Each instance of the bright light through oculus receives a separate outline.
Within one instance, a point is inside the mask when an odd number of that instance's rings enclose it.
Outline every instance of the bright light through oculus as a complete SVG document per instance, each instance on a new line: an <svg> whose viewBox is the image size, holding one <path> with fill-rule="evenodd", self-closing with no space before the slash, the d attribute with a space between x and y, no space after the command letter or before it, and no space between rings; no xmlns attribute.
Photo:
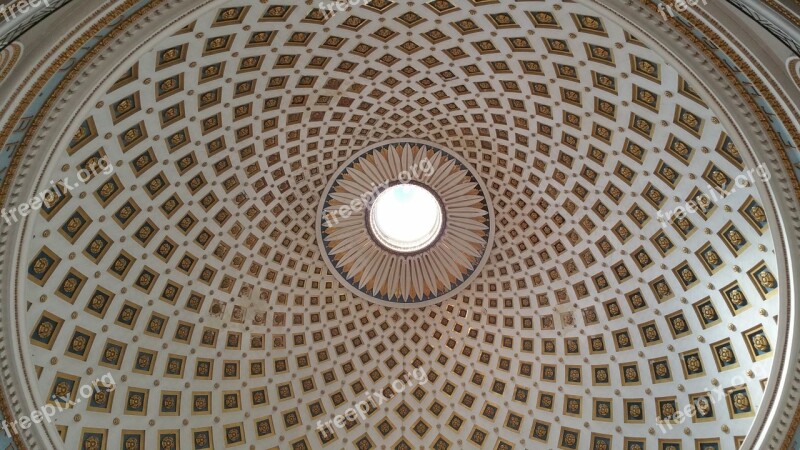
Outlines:
<svg viewBox="0 0 800 450"><path fill-rule="evenodd" d="M376 239L387 248L400 253L409 253L421 250L433 243L440 233L443 225L442 209L436 197L426 189L414 184L401 184L389 188L379 194L373 203L370 212L370 228Z"/></svg>

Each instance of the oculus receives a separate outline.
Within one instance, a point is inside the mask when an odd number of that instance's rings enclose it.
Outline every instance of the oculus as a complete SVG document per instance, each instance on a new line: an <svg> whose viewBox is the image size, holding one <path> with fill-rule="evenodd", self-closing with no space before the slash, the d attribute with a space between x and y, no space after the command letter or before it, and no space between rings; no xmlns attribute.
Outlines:
<svg viewBox="0 0 800 450"><path fill-rule="evenodd" d="M412 253L427 249L440 236L444 225L443 212L440 202L430 190L417 184L402 183L391 187L380 193L371 205L368 215L369 227L372 236L379 244L392 251L400 253Z"/></svg>
<svg viewBox="0 0 800 450"><path fill-rule="evenodd" d="M361 297L384 305L409 307L449 298L468 285L488 258L494 231L494 221L486 189L476 171L460 157L431 143L402 140L388 142L364 149L345 162L334 175L323 194L317 217L318 242L326 263L333 274L343 285Z"/></svg>

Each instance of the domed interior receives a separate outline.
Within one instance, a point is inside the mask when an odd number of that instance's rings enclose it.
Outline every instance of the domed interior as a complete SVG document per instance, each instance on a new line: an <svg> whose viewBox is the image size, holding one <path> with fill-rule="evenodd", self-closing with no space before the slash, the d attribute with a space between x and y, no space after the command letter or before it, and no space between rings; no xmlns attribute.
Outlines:
<svg viewBox="0 0 800 450"><path fill-rule="evenodd" d="M56 397L78 399L79 386L109 373L117 389L75 405L46 425L46 434L65 448L118 448L143 442L143 448L470 448L651 449L738 448L751 428L771 373L780 311L772 205L762 197L768 175L751 155L740 152L708 100L634 30L589 2L432 1L403 3L373 0L330 14L306 4L231 0L187 14L100 85L49 162L37 170L42 189L104 157L113 164L27 219L18 272L19 346L32 402L41 406ZM436 166L479 179L460 191L444 181L394 184L353 215L363 222L340 222L338 235L319 231L319 205L369 183L354 177L372 167L351 157L384 142L412 138L434 143L461 158ZM387 398L343 427L324 425L376 392ZM458 199L484 209L490 213L449 212ZM394 252L397 263L379 259L376 245ZM357 228L371 231L375 241L356 241ZM421 303L397 309L390 302L415 298ZM429 257L414 256L439 244L447 248ZM446 235L450 225L475 234ZM688 407L692 418L675 415ZM400 150L385 158L406 158Z"/></svg>

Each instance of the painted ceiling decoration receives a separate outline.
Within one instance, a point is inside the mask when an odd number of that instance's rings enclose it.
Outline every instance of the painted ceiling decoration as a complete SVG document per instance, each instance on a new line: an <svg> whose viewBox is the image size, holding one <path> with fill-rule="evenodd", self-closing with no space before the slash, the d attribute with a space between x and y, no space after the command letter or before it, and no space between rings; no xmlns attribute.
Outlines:
<svg viewBox="0 0 800 450"><path fill-rule="evenodd" d="M486 190L476 173L454 154L423 143L400 142L378 146L358 154L339 169L320 204L320 234L317 238L331 270L343 285L352 288L357 295L393 305L415 305L444 299L468 285L488 258L493 232L493 215L489 210ZM379 244L370 225L371 203L387 188L398 183L412 183L429 189L435 196L444 214L442 230L431 245L410 255L395 252Z"/></svg>
<svg viewBox="0 0 800 450"><path fill-rule="evenodd" d="M662 22L655 2L636 0L622 6L593 1L369 0L328 15L312 3L244 0L120 1L89 11L68 3L56 12L79 23L47 52L27 42L36 26L0 55L2 207L14 207L104 158L114 164L15 223L0 223L0 354L3 415L11 421L47 405L60 407L51 419L12 435L15 449L412 449L711 450L780 448L793 429L796 346L795 297L799 152L796 107L767 69L700 7L686 13L682 21ZM375 225L375 198L406 181L435 197L442 218L424 242L393 250ZM377 391L387 400L328 433L319 428ZM428 380L398 392L394 382L422 369ZM80 388L106 379L86 397Z"/></svg>

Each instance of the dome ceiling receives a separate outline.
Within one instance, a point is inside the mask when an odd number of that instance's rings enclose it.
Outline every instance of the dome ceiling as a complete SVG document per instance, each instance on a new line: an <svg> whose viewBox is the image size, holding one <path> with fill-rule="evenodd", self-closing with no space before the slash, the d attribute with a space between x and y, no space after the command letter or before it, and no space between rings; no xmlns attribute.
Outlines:
<svg viewBox="0 0 800 450"><path fill-rule="evenodd" d="M92 106L37 175L40 180L71 178L92 159L105 157L115 165L112 175L100 174L28 219L18 238L27 242L19 255L17 308L27 387L38 406L57 396L76 398L79 386L109 372L117 389L75 405L46 426L46 438L53 447L110 449L305 448L677 449L728 450L739 447L761 407L778 333L779 285L771 205L762 198L760 163L740 152L706 101L660 55L597 9L579 2L445 1L400 3L377 0L328 16L310 6L230 0L187 18L92 95ZM420 278L374 263L379 247L355 247L348 225L366 241L363 212L326 229L323 210L363 193L346 182L367 186L388 179L368 166L393 152L406 169L426 151L436 169L432 181L466 183L467 190L440 191L450 228L462 207L461 235L445 233L429 250L450 246L414 269ZM423 369L430 380L396 395L370 413L327 436L316 427L415 369ZM673 414L689 405L702 405L694 418L679 422ZM691 200L702 206L681 219L669 213ZM426 302L412 309L386 306L395 300ZM392 256L402 265L415 256ZM368 161L361 151L378 148Z"/></svg>

